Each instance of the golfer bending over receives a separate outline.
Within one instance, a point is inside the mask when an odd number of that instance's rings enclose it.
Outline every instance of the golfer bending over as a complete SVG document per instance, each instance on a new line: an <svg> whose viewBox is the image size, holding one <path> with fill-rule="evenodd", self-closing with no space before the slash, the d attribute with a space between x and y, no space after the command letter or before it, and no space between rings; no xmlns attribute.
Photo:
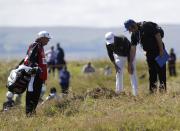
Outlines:
<svg viewBox="0 0 180 131"><path fill-rule="evenodd" d="M107 49L108 55L111 61L114 65L116 70L116 90L115 90L118 94L123 91L123 74L125 63L128 59L128 71L131 76L131 83L134 97L135 96L137 95L137 89L138 89L136 73L135 60L131 63L129 61L131 48L131 44L129 40L124 36L123 35L119 36L115 36L112 32L109 32L105 34L106 47Z"/></svg>

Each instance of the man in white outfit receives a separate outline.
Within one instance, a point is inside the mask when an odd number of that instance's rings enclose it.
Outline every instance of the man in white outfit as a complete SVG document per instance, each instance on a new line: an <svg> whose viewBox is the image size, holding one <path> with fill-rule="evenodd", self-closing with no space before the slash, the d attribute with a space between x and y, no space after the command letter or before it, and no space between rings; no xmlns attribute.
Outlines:
<svg viewBox="0 0 180 131"><path fill-rule="evenodd" d="M131 82L133 94L135 97L137 94L137 88L138 90L137 78L136 73L135 58L132 63L130 63L131 45L130 41L124 36L123 35L119 36L115 36L112 32L109 32L105 34L106 47L107 49L108 55L111 61L114 65L116 70L116 93L119 93L123 91L123 74L125 63L127 60L128 62L128 71L131 76Z"/></svg>

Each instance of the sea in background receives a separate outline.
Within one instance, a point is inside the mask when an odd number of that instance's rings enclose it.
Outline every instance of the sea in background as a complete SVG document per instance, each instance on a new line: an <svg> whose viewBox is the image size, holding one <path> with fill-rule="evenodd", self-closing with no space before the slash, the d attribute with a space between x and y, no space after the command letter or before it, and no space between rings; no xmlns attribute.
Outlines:
<svg viewBox="0 0 180 131"><path fill-rule="evenodd" d="M103 59L108 58L106 50L105 43L104 34L109 31L113 31L116 35L123 34L129 38L130 41L130 36L129 32L125 31L125 28L121 27L117 28L113 27L114 28L103 28L69 27L0 27L0 59L4 59L8 60L15 59L22 59L25 55L29 44L35 40L36 36L36 35L39 31L44 30L48 31L52 36L53 38L45 48L45 50L48 50L51 46L55 46L56 49L56 43L60 43L65 52L65 56L66 60L84 60L99 59ZM160 26L164 29L165 35L164 39L163 40L166 46L166 50L167 48L168 52L170 48L174 48L176 54L178 59L180 58L180 50L179 46L180 40L179 33L180 35L180 25L170 25L166 24L168 25L162 25ZM138 46L137 57L137 59L145 59L145 57L143 51L140 46Z"/></svg>

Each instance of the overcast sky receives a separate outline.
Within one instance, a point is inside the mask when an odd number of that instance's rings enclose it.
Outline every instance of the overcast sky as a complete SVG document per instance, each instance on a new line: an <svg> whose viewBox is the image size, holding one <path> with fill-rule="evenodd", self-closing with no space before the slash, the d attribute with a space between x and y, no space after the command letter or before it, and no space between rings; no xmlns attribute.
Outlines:
<svg viewBox="0 0 180 131"><path fill-rule="evenodd" d="M131 18L137 21L150 20L158 23L173 24L180 24L180 17L177 12L180 12L180 0L0 0L0 26L79 26L102 27L113 27L122 26L125 20Z"/></svg>

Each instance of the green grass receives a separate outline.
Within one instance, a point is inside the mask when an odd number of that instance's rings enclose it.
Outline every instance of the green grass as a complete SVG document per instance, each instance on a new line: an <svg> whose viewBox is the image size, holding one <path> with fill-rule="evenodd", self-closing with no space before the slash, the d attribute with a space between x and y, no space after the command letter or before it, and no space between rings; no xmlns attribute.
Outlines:
<svg viewBox="0 0 180 131"><path fill-rule="evenodd" d="M148 91L148 79L147 66L145 62L139 61L137 63L137 72L139 78L142 74L146 74L145 79L138 79L139 83L139 95L136 97L132 96L129 76L126 69L124 76L124 89L125 93L118 96L112 95L109 99L108 95L108 91L106 92L96 99L87 94L97 88L106 88L110 91L114 90L115 86L115 72L113 68L113 75L107 77L103 75L103 67L108 64L112 66L109 61L103 60L96 61L91 61L95 67L97 72L93 75L89 76L84 76L81 72L82 66L87 62L83 61L79 62L73 61L68 63L68 68L71 73L72 77L71 76L70 94L67 98L59 102L55 101L51 101L43 105L39 105L37 109L37 115L33 117L29 118L26 117L24 111L24 102L20 107L16 107L8 112L0 112L0 130L5 131L54 131L63 130L67 131L74 130L82 131L87 130L97 131L106 130L124 131L128 130L133 131L133 130L162 131L180 130L180 76L177 77L167 78L168 92L165 94L158 94L150 95ZM0 63L0 100L1 104L5 99L6 90L5 86L7 77L10 69L14 67L19 62L15 61L10 62ZM60 87L58 83L58 75L57 72L55 78L50 74L47 84L47 91L45 95L47 97L50 87L55 86L60 94ZM178 70L180 67L180 63L178 63ZM24 95L22 100L25 100ZM2 104L0 106L2 109Z"/></svg>

